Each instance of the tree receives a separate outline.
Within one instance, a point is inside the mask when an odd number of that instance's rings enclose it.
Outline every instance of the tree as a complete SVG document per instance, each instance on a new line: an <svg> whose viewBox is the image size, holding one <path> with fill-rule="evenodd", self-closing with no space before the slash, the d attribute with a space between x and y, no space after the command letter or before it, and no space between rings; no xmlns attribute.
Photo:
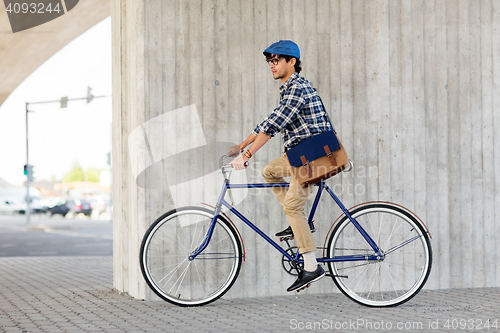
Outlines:
<svg viewBox="0 0 500 333"><path fill-rule="evenodd" d="M71 171L70 171L63 176L62 181L64 183L68 183L78 181L84 181L86 180L92 182L100 182L100 173L101 169L91 168L87 169L86 173L77 162L75 162ZM87 176L87 180L86 177L84 177Z"/></svg>
<svg viewBox="0 0 500 333"><path fill-rule="evenodd" d="M94 168L89 168L87 171L87 180L91 182L100 182L100 172L103 170Z"/></svg>
<svg viewBox="0 0 500 333"><path fill-rule="evenodd" d="M85 175L83 170L78 163L79 162L75 162L71 171L70 171L63 176L62 182L65 183L73 182L78 181L84 181Z"/></svg>

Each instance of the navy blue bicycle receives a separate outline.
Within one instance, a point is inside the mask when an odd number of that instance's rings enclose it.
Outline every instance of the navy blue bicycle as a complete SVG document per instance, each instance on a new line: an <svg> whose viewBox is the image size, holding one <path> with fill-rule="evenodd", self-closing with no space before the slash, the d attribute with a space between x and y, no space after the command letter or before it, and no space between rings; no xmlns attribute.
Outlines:
<svg viewBox="0 0 500 333"><path fill-rule="evenodd" d="M221 171L225 179L215 208L184 207L171 210L157 219L145 233L140 250L140 264L143 276L151 289L162 299L180 306L201 306L217 300L229 290L238 276L244 255L241 237L234 224L221 212L223 205L282 254L282 266L289 274L297 275L303 266L303 261L296 247L289 244L293 236L283 238L288 247L284 249L274 241L225 200L228 189L286 187L289 183L271 184L266 183L250 184L230 184L231 167L222 163L224 155L221 159ZM328 265L329 274L340 291L353 301L369 307L387 307L399 305L409 300L419 292L427 280L432 266L432 253L429 231L421 220L408 209L390 202L369 202L358 205L348 210L324 182L320 182L308 220L311 225L322 194L325 190L343 212L330 229L325 239L323 254L317 261Z"/></svg>

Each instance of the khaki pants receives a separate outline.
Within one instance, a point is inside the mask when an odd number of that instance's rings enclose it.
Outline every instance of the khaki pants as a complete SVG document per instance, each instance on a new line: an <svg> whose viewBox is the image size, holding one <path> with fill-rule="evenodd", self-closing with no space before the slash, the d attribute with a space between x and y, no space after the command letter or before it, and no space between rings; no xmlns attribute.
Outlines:
<svg viewBox="0 0 500 333"><path fill-rule="evenodd" d="M281 205L294 234L299 250L301 254L316 250L313 237L308 224L304 211L305 204L309 196L312 192L314 186L303 187L292 177L289 188L272 188L273 191ZM290 167L286 155L283 155L266 165L262 170L262 174L267 183L284 183L285 181L283 177L287 177L291 175L289 168Z"/></svg>

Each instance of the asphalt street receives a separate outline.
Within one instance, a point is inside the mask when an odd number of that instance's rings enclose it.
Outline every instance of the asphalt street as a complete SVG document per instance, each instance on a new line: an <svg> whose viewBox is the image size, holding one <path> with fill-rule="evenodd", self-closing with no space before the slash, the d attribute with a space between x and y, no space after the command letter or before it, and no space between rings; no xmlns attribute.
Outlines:
<svg viewBox="0 0 500 333"><path fill-rule="evenodd" d="M25 215L0 215L0 257L59 256L92 256L97 255L101 256L112 255L112 223L109 217L103 216L93 219L81 216L70 219L63 218L59 216L50 217L45 215L33 215L28 225Z"/></svg>

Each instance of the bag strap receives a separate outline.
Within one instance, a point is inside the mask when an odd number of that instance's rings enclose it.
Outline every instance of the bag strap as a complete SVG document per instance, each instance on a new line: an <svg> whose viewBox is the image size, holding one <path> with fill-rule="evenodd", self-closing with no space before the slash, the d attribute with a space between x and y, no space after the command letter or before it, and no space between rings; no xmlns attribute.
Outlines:
<svg viewBox="0 0 500 333"><path fill-rule="evenodd" d="M303 156L305 155L301 156L301 160L303 164L302 167L304 167L306 171L309 178L312 178L312 174L311 170L309 166L309 164L305 156Z"/></svg>
<svg viewBox="0 0 500 333"><path fill-rule="evenodd" d="M322 107L327 119L331 126L334 133L337 134L335 129L329 117L328 113L320 96L317 93L317 96L319 99L321 103Z"/></svg>

